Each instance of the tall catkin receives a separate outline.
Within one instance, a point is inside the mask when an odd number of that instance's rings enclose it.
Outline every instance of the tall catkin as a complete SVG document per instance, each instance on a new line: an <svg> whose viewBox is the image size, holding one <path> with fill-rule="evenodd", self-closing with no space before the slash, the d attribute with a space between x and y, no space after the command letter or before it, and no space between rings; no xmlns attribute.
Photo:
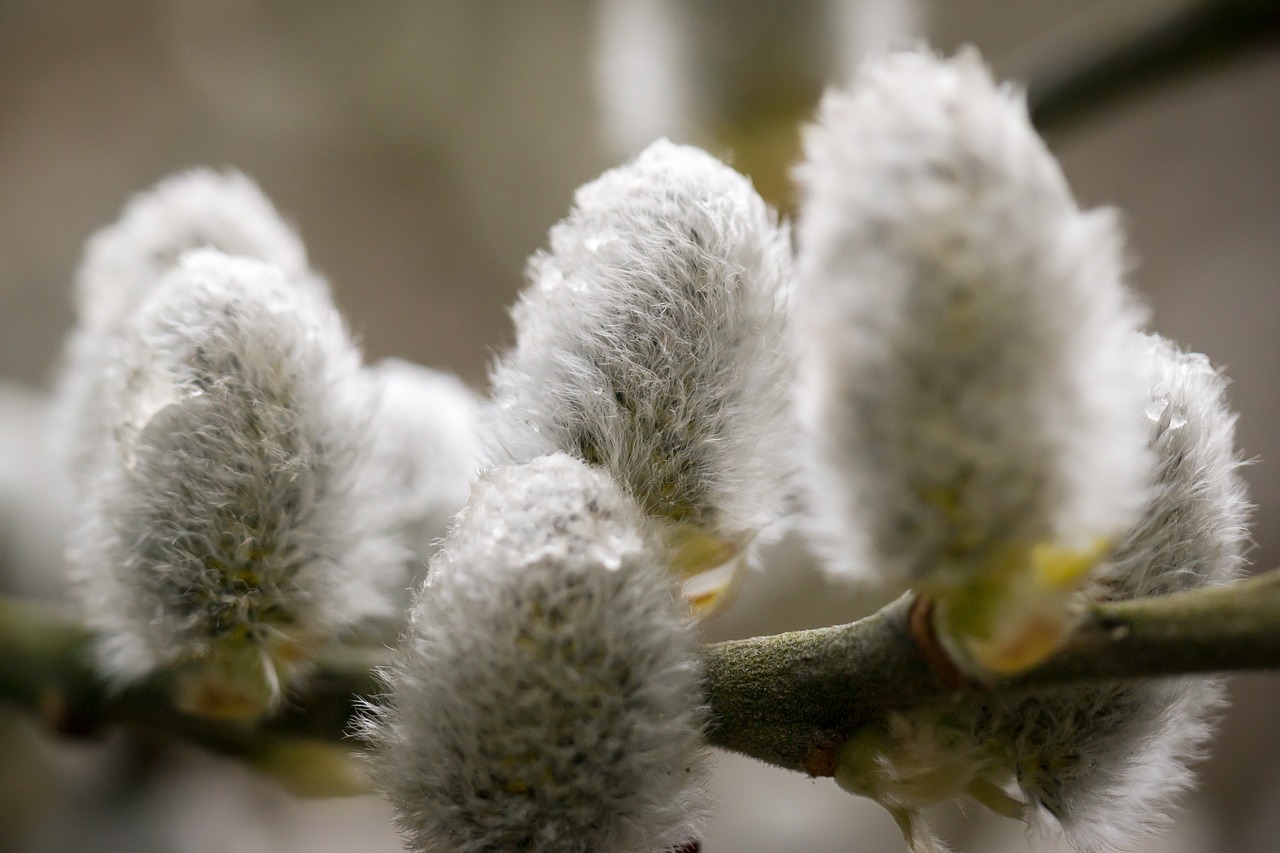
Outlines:
<svg viewBox="0 0 1280 853"><path fill-rule="evenodd" d="M371 451L370 386L361 375L359 357L332 305L273 265L208 249L189 254L155 286L122 328L90 377L100 396L99 415L76 430L83 438L75 527L69 545L72 573L88 625L98 634L97 657L109 680L124 685L162 666L179 667L179 702L194 712L214 716L248 716L273 708L320 644L387 608L387 585L403 563L404 553L389 524L380 493L361 471Z"/></svg>
<svg viewBox="0 0 1280 853"><path fill-rule="evenodd" d="M797 172L803 196L799 215L798 296L794 335L801 364L797 399L810 459L805 476L812 533L832 572L896 589L915 588L937 599L943 638L975 674L1018 671L1044 657L1072 626L1072 602L1099 557L1138 517L1151 460L1140 423L1133 418L1144 389L1125 344L1143 316L1123 285L1122 239L1111 211L1080 211L1055 161L1031 126L1021 94L996 84L972 52L946 61L924 52L902 52L865 62L850 89L825 96L817 123L805 132L806 159Z"/></svg>
<svg viewBox="0 0 1280 853"><path fill-rule="evenodd" d="M662 526L678 570L689 577L741 556L757 538L778 530L790 498L789 410L790 358L783 332L791 300L791 252L788 233L745 178L701 150L664 141L655 142L637 158L578 190L571 213L551 231L549 248L535 255L528 265L528 285L513 310L517 341L492 371L491 442L498 460L522 461L559 450L608 470Z"/></svg>

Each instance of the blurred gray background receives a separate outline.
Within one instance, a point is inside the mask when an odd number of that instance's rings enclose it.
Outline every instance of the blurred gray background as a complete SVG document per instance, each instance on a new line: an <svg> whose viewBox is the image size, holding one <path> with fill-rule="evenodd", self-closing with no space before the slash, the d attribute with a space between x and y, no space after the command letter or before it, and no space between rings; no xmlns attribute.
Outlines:
<svg viewBox="0 0 1280 853"><path fill-rule="evenodd" d="M810 114L822 87L847 77L860 54L891 42L923 37L944 50L975 43L1002 76L1024 79L1171 5L1173 0L741 0L547 0L543 2L272 0L0 1L0 379L38 392L46 386L71 319L69 288L85 237L114 218L127 197L172 172L198 164L236 167L253 176L299 229L371 359L392 355L451 370L481 388L488 361L511 337L505 309L521 284L524 260L568 207L573 189L662 135L702 144L749 174L773 203L789 209L797 124ZM1083 205L1115 205L1126 214L1134 263L1132 281L1151 305L1157 330L1227 366L1257 512L1253 561L1259 569L1280 566L1280 378L1280 51L1269 49L1102 110L1050 136ZM298 802L238 766L191 752L115 739L102 744L56 745L11 719L0 727L0 850L277 851L398 850L385 810L373 799ZM1175 832L1143 850L1276 852L1280 842L1280 676L1234 678L1235 707ZM705 851L896 851L904 848L889 817L819 781L723 755L716 785L721 802ZM766 572L750 577L742 603L711 630L720 637L847 621L875 604L826 587L794 545L783 544ZM42 537L41 471L15 447L34 426L17 411L0 419L0 551L15 572L9 587L56 596L59 547ZM942 818L961 850L1027 850L1021 827L957 813Z"/></svg>

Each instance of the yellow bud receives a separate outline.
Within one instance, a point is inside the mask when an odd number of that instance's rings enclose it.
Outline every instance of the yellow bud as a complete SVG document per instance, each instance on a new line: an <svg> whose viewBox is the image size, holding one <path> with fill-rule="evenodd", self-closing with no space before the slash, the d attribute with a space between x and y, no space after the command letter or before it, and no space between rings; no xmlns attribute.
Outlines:
<svg viewBox="0 0 1280 853"><path fill-rule="evenodd" d="M359 761L351 749L340 745L299 739L273 741L257 749L246 757L253 768L271 778L294 796L308 798L359 796L371 793L372 789Z"/></svg>
<svg viewBox="0 0 1280 853"><path fill-rule="evenodd" d="M1109 547L1109 540L1100 540L1084 550L1073 550L1051 543L1039 543L1012 551L981 577L962 586L928 591L936 597L935 626L940 640L960 666L976 676L1008 676L1027 670L1051 656L1065 641L1080 619L1078 594Z"/></svg>
<svg viewBox="0 0 1280 853"><path fill-rule="evenodd" d="M242 631L219 638L204 656L181 663L173 673L174 702L182 712L208 719L231 721L252 721L277 706L283 697L282 685L310 656L307 645L282 635L267 639L252 639Z"/></svg>
<svg viewBox="0 0 1280 853"><path fill-rule="evenodd" d="M694 614L700 618L706 618L720 612L731 603L744 575L745 567L741 545L714 535L701 526L687 522L672 522L664 527L664 539L672 570L683 580L683 592Z"/></svg>

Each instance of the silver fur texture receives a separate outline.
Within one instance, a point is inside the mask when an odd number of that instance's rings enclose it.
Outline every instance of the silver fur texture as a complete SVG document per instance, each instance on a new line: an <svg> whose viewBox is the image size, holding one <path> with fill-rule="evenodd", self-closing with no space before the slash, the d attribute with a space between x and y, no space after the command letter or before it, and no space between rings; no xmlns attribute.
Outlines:
<svg viewBox="0 0 1280 853"><path fill-rule="evenodd" d="M529 284L513 310L518 343L493 369L493 442L498 460L522 461L559 450L609 470L653 517L693 525L740 547L781 520L788 498L788 396L791 368L783 333L791 296L791 253L788 234L745 178L701 150L664 141L654 143L637 158L578 190L570 215L551 230L549 250L535 254L528 267Z"/></svg>
<svg viewBox="0 0 1280 853"><path fill-rule="evenodd" d="M456 513L466 504L472 484L482 463L481 424L482 399L456 376L397 359L387 359L365 369L377 396L374 424L377 448L367 472L384 494L411 555L404 576L398 585L398 605L408 607L410 590L421 582L428 559L433 556Z"/></svg>
<svg viewBox="0 0 1280 853"><path fill-rule="evenodd" d="M460 853L519 850L531 853L652 853L693 837L705 807L706 758L701 742L702 711L699 672L690 620L662 563L659 544L639 507L603 474L562 453L517 466L497 468L484 474L437 557L411 611L410 627L387 674L388 696L367 715L364 733L377 745L373 771L412 850Z"/></svg>
<svg viewBox="0 0 1280 853"><path fill-rule="evenodd" d="M72 455L65 463L72 467L84 465L82 453L92 441L74 432L75 428L100 419L98 389L92 380L95 366L113 345L113 339L157 284L187 250L213 247L229 254L255 258L278 266L289 279L300 282L326 299L329 286L309 268L303 242L252 180L237 172L200 168L168 177L129 200L117 221L95 233L88 242L77 276L75 294L78 324L67 341L56 396L58 401L56 414L57 444Z"/></svg>
<svg viewBox="0 0 1280 853"><path fill-rule="evenodd" d="M184 255L123 322L90 377L101 399L94 419L80 428L85 462L75 473L78 489L77 521L69 547L72 571L87 622L99 635L97 652L106 674L118 684L136 679L164 664L196 661L215 668L230 664L219 656L233 651L251 666L258 653L270 703L280 699L277 681L304 663L307 649L386 609L385 583L403 564L404 552L388 528L383 500L360 471L372 450L370 385L361 377L359 356L336 312L317 292L273 265L205 249Z"/></svg>
<svg viewBox="0 0 1280 853"><path fill-rule="evenodd" d="M1123 850L1135 838L1165 830L1174 799L1195 781L1190 766L1212 733L1212 718L1224 700L1222 687L1208 678L1179 678L1072 691L990 706L979 736L999 744L1016 770L1018 784L1027 800L1056 817L1077 849L1089 851ZM1234 443L1235 417L1227 403L1226 382L1203 355L1182 352L1173 344L1155 335L1135 335L1131 354L1141 366L1151 389L1141 419L1159 463L1139 522L1120 540L1099 572L1091 596L1104 601L1168 594L1233 581L1243 570L1251 507L1240 472L1241 462Z"/></svg>

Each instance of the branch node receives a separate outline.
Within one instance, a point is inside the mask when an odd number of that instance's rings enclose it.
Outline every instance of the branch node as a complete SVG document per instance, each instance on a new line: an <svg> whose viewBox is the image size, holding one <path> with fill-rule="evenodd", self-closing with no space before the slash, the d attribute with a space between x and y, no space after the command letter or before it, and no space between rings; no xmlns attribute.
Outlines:
<svg viewBox="0 0 1280 853"><path fill-rule="evenodd" d="M934 600L923 596L917 596L911 604L908 614L908 623L910 636L933 672L945 690L954 691L977 686L957 667L941 644L935 632L933 618Z"/></svg>
<svg viewBox="0 0 1280 853"><path fill-rule="evenodd" d="M41 692L38 698L38 717L49 730L63 736L81 740L95 737L101 733L103 726L95 708L77 707L75 703L69 700L65 690L49 688Z"/></svg>
<svg viewBox="0 0 1280 853"><path fill-rule="evenodd" d="M845 740L844 736L829 732L818 738L805 757L803 764L805 772L812 777L831 777L835 776L837 748Z"/></svg>

